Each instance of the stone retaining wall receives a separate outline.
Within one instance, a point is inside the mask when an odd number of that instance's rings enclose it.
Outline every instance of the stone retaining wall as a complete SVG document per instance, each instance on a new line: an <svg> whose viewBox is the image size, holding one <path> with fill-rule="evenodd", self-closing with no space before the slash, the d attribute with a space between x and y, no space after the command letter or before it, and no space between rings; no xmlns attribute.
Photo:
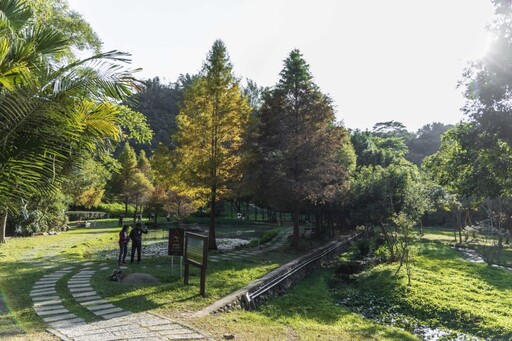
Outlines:
<svg viewBox="0 0 512 341"><path fill-rule="evenodd" d="M254 281L247 286L231 294L200 311L196 315L201 316L229 311L239 309L246 309L251 310L272 298L283 294L289 290L293 285L301 281L304 277L318 269L321 264L330 260L342 252L346 251L353 242L363 234L354 234L342 240L332 242L306 255L292 261L269 273L263 277ZM258 291L274 281L279 281L279 282L253 299L250 297ZM310 260L318 257L319 258L311 262ZM330 252L326 253L326 251L332 248ZM324 252L326 254L320 257Z"/></svg>

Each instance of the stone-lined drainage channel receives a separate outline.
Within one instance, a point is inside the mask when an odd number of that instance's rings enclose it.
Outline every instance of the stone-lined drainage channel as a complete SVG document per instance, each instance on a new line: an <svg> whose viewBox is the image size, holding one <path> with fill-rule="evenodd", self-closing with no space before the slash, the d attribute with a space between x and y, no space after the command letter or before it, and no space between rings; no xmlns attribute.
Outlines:
<svg viewBox="0 0 512 341"><path fill-rule="evenodd" d="M352 242L361 236L360 232L346 237L342 240L334 241L319 249L306 255L292 261L272 271L263 277L254 281L244 288L240 289L198 312L194 316L204 316L210 314L230 311L243 308L249 310L253 309L274 297L282 294L289 290L294 284L300 282L307 274L315 271L323 261L329 260L338 254L348 249Z"/></svg>

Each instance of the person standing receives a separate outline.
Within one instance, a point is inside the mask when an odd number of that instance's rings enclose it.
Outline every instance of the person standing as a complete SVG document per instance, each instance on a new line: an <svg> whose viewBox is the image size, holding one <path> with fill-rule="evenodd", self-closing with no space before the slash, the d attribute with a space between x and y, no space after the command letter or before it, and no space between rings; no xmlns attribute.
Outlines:
<svg viewBox="0 0 512 341"><path fill-rule="evenodd" d="M131 230L130 235L130 239L132 240L132 244L131 257L130 263L134 263L134 257L136 251L137 253L137 263L140 263L141 259L141 251L142 233L147 234L148 232L147 227L144 231L142 228L142 224L138 222L135 226L135 228Z"/></svg>
<svg viewBox="0 0 512 341"><path fill-rule="evenodd" d="M127 250L129 239L130 239L128 233L129 226L125 224L119 234L119 241L118 241L120 249L120 252L118 260L118 265L127 263L125 261L125 259L127 254Z"/></svg>
<svg viewBox="0 0 512 341"><path fill-rule="evenodd" d="M122 227L123 225L124 214L122 212L119 216L119 218L118 227Z"/></svg>

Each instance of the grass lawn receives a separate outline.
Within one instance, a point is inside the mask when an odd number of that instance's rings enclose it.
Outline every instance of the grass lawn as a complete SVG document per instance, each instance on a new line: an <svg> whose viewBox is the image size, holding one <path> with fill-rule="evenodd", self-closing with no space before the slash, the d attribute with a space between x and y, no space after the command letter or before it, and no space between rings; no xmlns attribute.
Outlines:
<svg viewBox="0 0 512 341"><path fill-rule="evenodd" d="M185 287L182 279L177 276L177 264L175 270L175 276L170 275L170 257L145 258L141 264L129 265L126 273L138 272L149 274L161 281L155 285L132 285L112 282L107 279L116 263L115 260L104 261L104 250L117 250L118 231L117 218L97 221L95 226L87 228L77 228L57 235L26 238L12 238L5 244L0 247L0 288L4 304L2 319L0 325L0 340L3 333L12 328L14 323L29 335L39 335L47 325L34 312L29 294L35 282L45 274L55 270L41 268L45 264L52 264L52 260L67 261L91 262L90 268L97 270L92 279L92 285L98 294L120 307L133 312L152 310L170 317L179 318L188 313L197 311L300 255L292 251L269 253L257 259L240 259L209 264L207 278L207 298L199 297L199 269L191 268L190 285ZM67 282L79 269L72 271L57 282L56 289L66 308L87 321L96 321L97 317L74 301L67 287ZM100 270L105 262L111 265L110 270ZM153 231L152 236L159 236L161 231Z"/></svg>
<svg viewBox="0 0 512 341"><path fill-rule="evenodd" d="M223 333L234 334L240 340L418 340L415 336L399 329L380 325L348 311L336 303L335 298L329 288L329 281L333 274L331 270L321 270L309 276L285 295L277 298L260 307L255 312L239 311L200 318L190 322L199 328L211 333L216 340L222 339Z"/></svg>
<svg viewBox="0 0 512 341"><path fill-rule="evenodd" d="M205 299L199 296L199 270L192 268L191 284L185 287L175 272L171 277L169 257L144 258L141 264L128 265L127 273L137 272L150 274L159 280L159 284L133 285L108 281L115 260L105 261L103 251L117 249L117 219L99 221L94 227L75 229L58 235L11 239L0 248L0 288L4 302L3 315L0 321L0 335L14 326L25 331L25 339L53 339L44 333L45 323L34 312L29 294L34 283L46 273L51 272L31 262L46 258L93 263L90 268L97 270L92 279L92 285L99 294L119 307L134 312L151 311L185 322L209 333L219 340L227 332L243 340L418 340L409 332L417 324L448 329L495 340L512 340L512 273L483 264L471 263L461 258L461 254L449 246L454 236L446 231L427 230L419 245L419 251L414 268L412 286L408 287L403 272L394 277L397 264L384 264L362 273L352 282L344 282L336 278L332 268L323 269L310 275L287 294L271 301L252 312L242 311L196 318L192 314L301 254L286 248L257 258L237 259L209 264ZM74 302L67 287L67 281L79 270L78 268L57 282L57 291L67 309L88 321L95 321L99 318ZM362 317L360 313L385 323L394 317L398 328L386 326ZM160 231L155 231L150 238L161 238ZM111 264L110 270L100 270L105 263ZM504 253L503 260L508 263L508 253Z"/></svg>
<svg viewBox="0 0 512 341"><path fill-rule="evenodd" d="M444 232L429 230L419 244L419 253L416 259L412 277L412 285L408 287L404 270L398 276L394 276L398 264L382 264L359 275L353 283L339 283L336 294L337 298L353 310L358 311L382 321L395 320L398 325L410 330L418 324L433 327L443 327L458 332L466 333L493 340L512 340L512 272L496 268L480 263L472 263L463 259L461 253L447 245L454 239Z"/></svg>

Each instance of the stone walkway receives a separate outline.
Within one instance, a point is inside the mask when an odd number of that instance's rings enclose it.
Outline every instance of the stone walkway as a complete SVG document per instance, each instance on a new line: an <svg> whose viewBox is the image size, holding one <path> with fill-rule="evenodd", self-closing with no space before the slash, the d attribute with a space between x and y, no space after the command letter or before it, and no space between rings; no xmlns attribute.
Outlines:
<svg viewBox="0 0 512 341"><path fill-rule="evenodd" d="M125 340L129 339L146 340L203 340L209 338L193 328L152 313L141 313L135 314L116 306L98 295L89 281L96 272L89 267L92 263L81 263L82 267L70 266L62 268L46 274L35 283L30 293L36 314L51 327L47 330L64 340L89 341ZM70 273L74 273L67 282L67 287L74 301L66 305L72 304L88 310L102 321L87 323L63 305L63 298L57 293L57 283ZM111 269L105 264L99 264L102 270Z"/></svg>

